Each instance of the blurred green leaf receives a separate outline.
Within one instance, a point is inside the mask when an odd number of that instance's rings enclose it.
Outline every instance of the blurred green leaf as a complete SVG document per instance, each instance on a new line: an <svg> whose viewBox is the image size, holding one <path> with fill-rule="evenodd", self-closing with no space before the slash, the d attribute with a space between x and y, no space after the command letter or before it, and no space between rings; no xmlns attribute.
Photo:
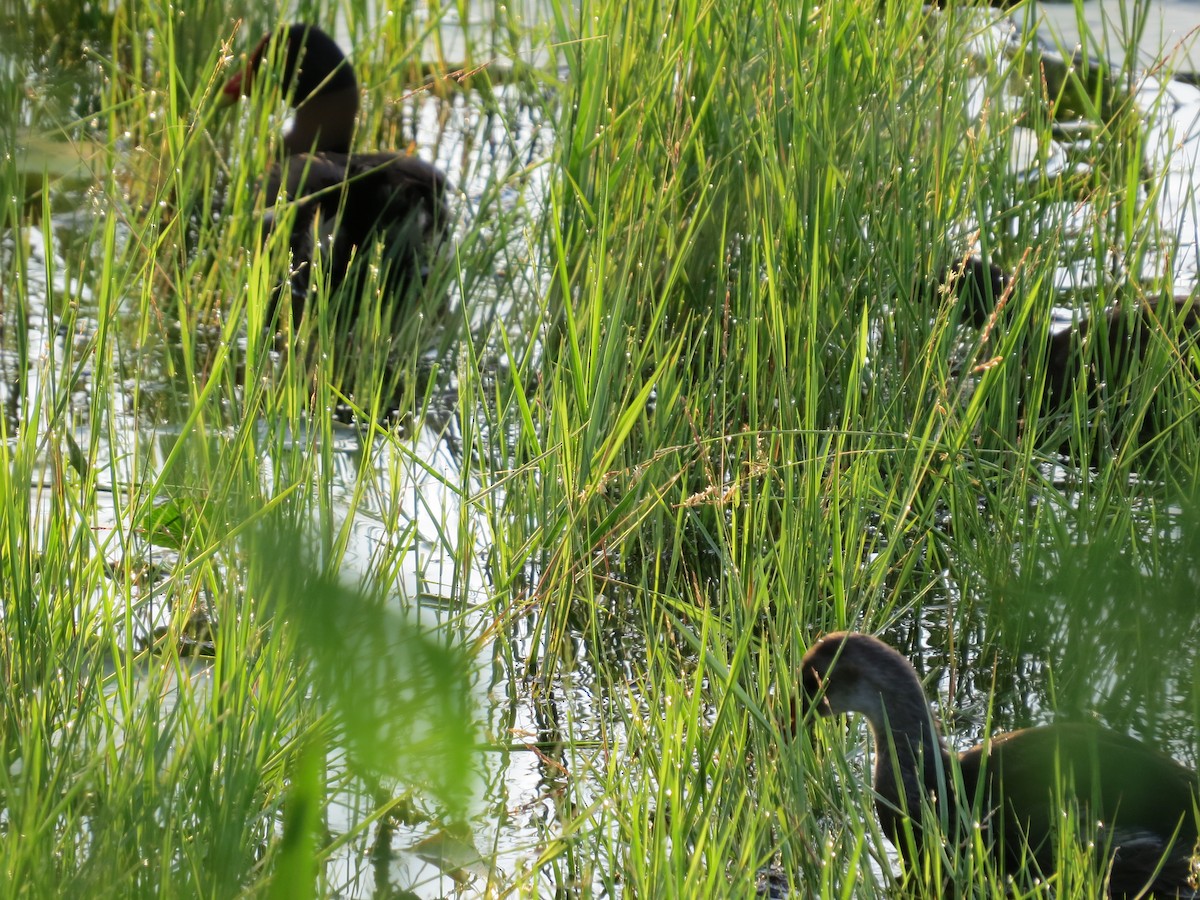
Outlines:
<svg viewBox="0 0 1200 900"><path fill-rule="evenodd" d="M299 754L284 803L283 816L283 833L270 890L271 900L306 900L316 895L317 860L315 851L318 829L325 804L325 795L321 775L324 753L320 743L315 738L308 742Z"/></svg>
<svg viewBox="0 0 1200 900"><path fill-rule="evenodd" d="M342 725L352 762L366 778L389 777L428 789L454 812L460 811L467 800L476 737L469 691L470 658L463 646L404 615L395 599L373 596L342 583L336 576L318 572L301 558L302 537L286 531L271 539L271 585L287 623L296 631L300 650L310 663L315 692Z"/></svg>
<svg viewBox="0 0 1200 900"><path fill-rule="evenodd" d="M186 503L176 498L156 504L146 509L135 521L135 527L145 534L146 539L155 544L178 550L182 549L189 534L192 530L189 526L189 510L194 508L193 504Z"/></svg>

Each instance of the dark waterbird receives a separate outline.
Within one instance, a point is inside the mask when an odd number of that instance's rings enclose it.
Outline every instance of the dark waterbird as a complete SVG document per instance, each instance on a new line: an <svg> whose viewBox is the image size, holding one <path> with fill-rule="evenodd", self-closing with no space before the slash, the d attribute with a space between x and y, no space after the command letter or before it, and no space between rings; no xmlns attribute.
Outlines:
<svg viewBox="0 0 1200 900"><path fill-rule="evenodd" d="M1180 345L1196 339L1200 324L1200 302L1190 295L1143 297L1132 310L1115 305L1106 309L1097 318L1082 318L1076 326L1056 331L1050 338L1048 361L1050 381L1047 391L1054 406L1065 398L1067 382L1078 367L1082 348L1094 335L1102 334L1106 345L1103 352L1096 357L1106 370L1093 373L1092 384L1111 381L1116 374L1146 355L1157 330ZM950 294L959 307L961 321L978 328L985 325L1012 293L1014 277L997 265L972 255L941 270L936 280L920 292L928 295Z"/></svg>
<svg viewBox="0 0 1200 900"><path fill-rule="evenodd" d="M1109 896L1196 897L1192 866L1196 837L1197 778L1193 772L1158 751L1127 736L1088 724L1060 724L1023 729L995 737L952 758L939 735L919 678L908 660L882 641L863 634L834 633L817 642L804 657L799 710L824 715L859 713L867 718L874 741L876 810L882 829L910 862L924 844L944 837L925 833L929 809L952 838L972 822L982 828L1001 869L1014 873L1024 866L1041 875L1054 872L1054 831L1066 801L1087 815L1079 821L1098 826L1097 846L1107 847Z"/></svg>
<svg viewBox="0 0 1200 900"><path fill-rule="evenodd" d="M1131 310L1111 306L1098 317L1081 320L1074 328L1058 331L1050 337L1047 359L1047 404L1050 409L1058 408L1068 400L1078 376L1082 373L1088 397L1094 401L1104 387L1120 383L1145 360L1156 340L1165 340L1176 358L1189 359L1189 346L1196 343L1200 329L1200 302L1188 294L1141 301ZM1096 344L1090 355L1090 365L1081 367L1085 345Z"/></svg>
<svg viewBox="0 0 1200 900"><path fill-rule="evenodd" d="M277 66L281 88L293 107L292 127L283 136L284 159L267 175L265 190L272 199L282 192L297 205L290 236L293 272L290 284L293 319L298 322L308 296L313 263L322 231L329 245L326 260L331 292L344 285L345 303L353 316L359 306L365 263L378 245L382 283L389 296L402 297L413 281L421 276L432 252L444 237L448 221L445 176L435 167L412 155L392 152L351 153L351 144L359 102L358 83L351 65L333 39L321 29L308 24L294 24L263 35L249 56L247 64L224 85L221 98L229 104L251 91L265 66Z"/></svg>
<svg viewBox="0 0 1200 900"><path fill-rule="evenodd" d="M997 309L1002 300L1007 298L1011 277L994 263L986 263L977 256L970 256L942 269L933 287L932 293L948 292L956 298L959 305L961 321L977 328L982 327Z"/></svg>
<svg viewBox="0 0 1200 900"><path fill-rule="evenodd" d="M1181 367L1195 377L1200 375L1191 351L1200 339L1200 300L1191 295L1136 294L1131 288L1125 301L1108 306L1097 314L1079 319L1074 325L1056 329L1049 335L1045 349L1045 381L1040 398L1025 410L1046 416L1072 411L1074 398L1081 400L1088 412L1088 425L1093 435L1092 454L1105 452L1132 436L1143 446L1179 423L1180 407L1173 392L1160 392L1170 371L1147 364L1155 360L1168 360L1170 370ZM936 279L918 288L917 294L939 305L947 297L958 306L960 321L981 329L1014 297L1015 278L998 266L971 256L941 270ZM1155 378L1154 387L1140 393L1134 389L1141 378ZM1091 429L1102 409L1104 427ZM1063 453L1072 450L1064 441Z"/></svg>

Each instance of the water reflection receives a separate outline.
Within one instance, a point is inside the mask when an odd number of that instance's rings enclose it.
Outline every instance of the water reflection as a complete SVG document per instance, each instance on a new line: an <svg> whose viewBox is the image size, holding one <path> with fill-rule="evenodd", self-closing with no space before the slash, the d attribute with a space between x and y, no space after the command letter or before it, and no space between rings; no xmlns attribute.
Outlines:
<svg viewBox="0 0 1200 900"><path fill-rule="evenodd" d="M481 471L504 469L509 460L481 458L474 398L459 399L447 356L434 355L443 373L399 425L356 422L335 429L331 446L318 446L326 431L258 425L262 461L255 488L268 498L293 479L288 460L319 460L312 527L321 553L337 553L346 581L385 587L389 598L431 627L450 630L479 649L474 699L486 722L487 744L480 756L480 790L468 833L452 832L417 797L389 796L403 808L368 833L356 828L379 805L379 797L351 777L341 751L332 751L328 767L346 782L334 801L328 826L336 833L353 834L329 863L331 888L350 897L409 890L421 896L476 895L527 874L564 824L604 801L601 785L627 737L618 706L653 716L639 679L647 669L638 609L616 584L594 606L613 610L602 623L563 611L561 666L551 673L539 670L546 618L536 614L536 570L505 622L491 620L488 509L501 509L497 486L483 482ZM1186 509L1146 505L1143 518L1096 537L1081 534L1073 512L1093 499L1049 473L1027 512L1046 521L1042 546L1000 548L985 571L958 569L952 521L939 522L942 558L929 560L939 600L911 599L917 610L885 635L933 679L930 686L961 747L975 742L987 724L1004 729L1097 709L1112 727L1161 741L1180 759L1195 758L1190 738L1194 633L1177 625L1197 588L1196 533ZM58 396L73 409L71 441L98 446L91 458L114 479L91 527L114 534L123 490L160 475L181 444L196 439L182 429L193 388L185 373L201 372L223 333L202 331L186 365L169 326L144 344L121 345L127 391L117 390L103 434L91 417L89 369L79 363L95 350L96 300L55 245L59 234L88 228L86 216L0 236L3 269L26 303L18 319L9 308L0 327L0 394L9 436L30 425L30 398ZM522 228L542 215L549 173L537 164L551 153L547 98L501 88L486 96L468 91L399 104L391 112L425 157L456 175L459 240L490 244L494 265L451 297L472 339L499 359L504 337L517 347L535 343L517 306L542 295L547 271ZM1200 91L1146 80L1137 96L1146 109L1160 110L1147 124L1152 168L1168 174L1159 214L1168 239L1153 265L1169 263L1175 284L1190 287L1195 277L1198 216L1192 183L1200 132ZM165 582L178 557L135 534L129 545L105 544L114 555L143 555L148 577L130 592L139 636L172 622L175 597ZM1082 131L1036 148L1031 133L1016 133L1011 149L1023 185L1087 174L1094 148ZM1076 257L1093 261L1094 209L1067 204L1042 209L1038 229L1076 239ZM583 860L561 882L598 883L594 860ZM1067 259L1061 285L1096 282L1095 270L1075 270ZM1001 56L1010 33L998 31L980 51L991 61ZM510 212L507 229L490 230L481 211ZM67 442L62 435L44 459L47 480ZM102 597L81 600L81 621L102 609ZM203 448L219 454L224 431L217 426ZM203 492L203 468L195 468L186 489ZM971 99L980 112L997 97L982 90ZM50 517L40 494L32 513L35 524ZM466 34L446 54L471 56ZM1118 537L1155 535L1144 549ZM513 377L497 364L496 379Z"/></svg>

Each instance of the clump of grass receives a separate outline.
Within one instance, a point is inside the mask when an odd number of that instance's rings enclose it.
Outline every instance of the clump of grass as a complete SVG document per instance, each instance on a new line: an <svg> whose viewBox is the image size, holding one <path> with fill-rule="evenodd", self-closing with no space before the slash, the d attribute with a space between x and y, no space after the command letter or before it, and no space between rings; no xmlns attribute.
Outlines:
<svg viewBox="0 0 1200 900"><path fill-rule="evenodd" d="M1053 125L1036 84L1020 106L1005 101L1014 77L983 73L970 89L985 93L983 119L966 120L965 46L987 26L971 16L894 8L782 9L771 3L629 15L601 3L563 17L563 58L571 73L560 131L562 170L548 225L552 325L541 391L514 393L512 454L529 474L505 477L504 533L495 570L499 609L528 608L535 620L522 662L542 678L569 680L582 642L599 691L654 700L626 720L630 747L608 782L612 806L564 823L559 860L609 858L634 893L746 887L742 862L784 854L808 894L839 892L863 878L861 864L831 873L832 860L863 860L868 804L829 843L815 838L805 795L840 796L823 765L788 744L784 704L802 648L818 631L849 626L875 631L918 621L956 656L998 647L1013 653L1030 634L1017 611L995 608L1014 581L1044 591L1048 536L1133 527L1137 504L1169 502L1176 490L1129 477L1162 466L1190 480L1187 423L1143 443L1140 418L1156 403L1176 418L1181 406L1159 393L1182 397L1195 377L1162 340L1137 370L1115 375L1097 412L1092 373L1111 370L1094 340L1076 358L1081 380L1062 407L1045 405L1054 270L1059 253L1082 255L1100 273L1118 256L1127 272L1140 272L1158 237L1140 180L1140 154L1115 152L1139 126L1131 103L1114 88L1096 122L1098 154L1070 179L1018 179L1006 163L1019 125L1047 142ZM1016 286L981 333L962 332L953 298L921 289L943 264L979 249L1019 272ZM931 885L950 875L998 891L999 876L970 855L926 875ZM1081 195L1091 206L1089 244L1048 228ZM731 729L750 728L754 750L736 739L742 774L734 778L700 746L723 747ZM737 724L704 718L731 697L760 712ZM671 730L677 706L701 734ZM771 771L787 759L796 779L781 786ZM1110 455L1104 415L1121 416ZM629 633L625 653L610 650L612 630ZM1087 311L1097 317L1114 294L1101 292ZM712 658L755 660L713 672ZM1094 888L1098 875L1086 866L1072 870ZM1063 471L1060 449L1076 462Z"/></svg>
<svg viewBox="0 0 1200 900"><path fill-rule="evenodd" d="M22 172L5 160L4 352L18 375L7 392L3 431L4 673L2 797L5 895L275 892L288 897L335 891L322 867L417 787L447 821L460 820L471 783L467 756L474 744L462 630L442 628L442 636L386 607L388 578L417 541L416 529L398 528L356 584L342 574L354 519L380 495L371 491L386 439L368 443L368 460L335 495L332 411L345 396L345 375L365 385L360 414L368 429L398 402L390 388L407 383L409 404L420 412L430 396L417 392L420 352L405 354L400 373L385 348L403 339L422 349L430 329L375 331L354 367L321 319L310 324L305 353L273 354L263 313L287 266L279 239L263 243L258 179L273 159L265 105L237 129L217 125L213 95L223 76L222 43L235 33L227 10L185 20L163 6L127 6L111 23L111 46L93 45L95 130L105 162L76 201L89 222L64 260L50 200L42 204L40 261L23 237ZM329 835L329 807L346 796L370 796L363 815Z"/></svg>
<svg viewBox="0 0 1200 900"><path fill-rule="evenodd" d="M465 818L495 861L477 881L511 894L747 895L767 866L803 896L885 895L891 869L862 784L862 733L795 734L790 702L796 664L815 633L845 626L892 634L905 648L928 645L938 696L965 707L969 733L1043 714L1045 706L1003 693L1025 659L1071 709L1136 707L1156 686L1130 676L1101 698L1082 675L1124 645L1137 672L1153 647L1182 651L1194 621L1166 635L1143 614L1178 593L1193 529L1169 505L1195 488L1194 372L1166 327L1142 360L1094 390L1106 340L1083 345L1062 404L1045 405L1057 257L1135 273L1159 251L1132 108L1114 87L1090 105L1096 152L1068 178L1016 178L1006 163L1023 127L1047 147L1062 85L1017 83L1024 62L970 52L988 26L968 11L772 3L632 7L596 0L531 23L500 7L451 54L434 11L377 18L353 2L299 10L297 17L344 21L365 86L397 103L368 105L358 139L366 147L409 145L437 121L436 157L456 186L460 225L424 292L397 321L377 296L347 342L322 287L284 353L269 335L270 296L286 279L286 217L265 241L258 179L274 159L271 100L218 119L212 102L235 51L274 23L269 9L239 28L220 6L186 19L154 3L127 5L106 24L112 46L92 53L100 89L85 105L106 160L90 189L92 222L68 257L56 260L51 191L40 208L47 305L71 341L7 324L41 301L28 287L32 252L16 237L0 278L8 388L0 485L5 634L0 856L10 892L102 894L114 883L148 893L338 893L332 858L375 839L384 880L401 798L425 810L429 832L461 835ZM1017 273L983 330L967 329L955 300L928 287L942 267L978 250ZM988 895L1007 888L976 846L911 873L932 891L949 879ZM486 706L493 755L474 757L466 655L493 661ZM1065 822L1060 882L1091 896L1099 877ZM24 174L0 160L0 221L19 236ZM1117 725L1194 723L1192 689L1179 687L1167 708ZM1132 283L1086 300L1093 317L1114 298L1131 305L1157 290ZM197 621L217 628L211 663L186 657ZM398 597L438 618L433 636L389 608ZM418 38L470 79L431 77ZM1125 560L1108 596L1095 589L1098 557ZM322 832L347 794L356 812L343 832ZM1142 615L1132 643L1120 605L1132 594ZM1074 234L1064 225L1082 200L1092 213ZM535 757L536 791L511 774ZM968 118L968 92L983 96L981 116ZM1143 440L1142 419L1170 424ZM465 799L483 782L484 810ZM20 87L0 83L16 109Z"/></svg>

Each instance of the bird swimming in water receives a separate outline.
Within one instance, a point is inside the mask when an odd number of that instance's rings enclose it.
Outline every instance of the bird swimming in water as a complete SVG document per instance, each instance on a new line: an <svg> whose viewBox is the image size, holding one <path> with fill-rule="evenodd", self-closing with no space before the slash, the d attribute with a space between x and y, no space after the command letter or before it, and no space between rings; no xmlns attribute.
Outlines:
<svg viewBox="0 0 1200 900"><path fill-rule="evenodd" d="M1061 816L1064 795L1102 827L1109 854L1107 879L1110 897L1197 897L1193 869L1199 784L1195 773L1159 751L1125 735L1089 724L1051 724L998 735L953 757L936 729L934 716L915 670L906 658L879 639L860 633L833 633L818 641L803 658L798 711L826 716L853 712L867 717L875 750L874 782L876 812L884 832L911 864L928 840L953 840L964 824L981 827L1003 872L1034 868L1037 874L1053 873L1055 862L1054 829ZM927 808L946 826L946 835L926 834Z"/></svg>
<svg viewBox="0 0 1200 900"><path fill-rule="evenodd" d="M244 66L222 88L222 101L231 104L251 92L266 66L278 66L282 90L294 109L291 128L283 136L284 159L267 173L265 190L272 199L282 194L297 206L289 238L292 260L290 288L293 323L299 322L309 297L313 266L320 242L318 228L330 233L327 262L331 295L345 284L342 303L355 317L361 304L366 261L377 243L381 247L381 280L389 298L401 301L412 283L421 279L431 256L445 236L449 219L446 203L447 179L439 169L415 156L393 152L356 153L350 149L359 102L358 83L351 65L332 37L314 25L298 23L271 32L261 37Z"/></svg>

